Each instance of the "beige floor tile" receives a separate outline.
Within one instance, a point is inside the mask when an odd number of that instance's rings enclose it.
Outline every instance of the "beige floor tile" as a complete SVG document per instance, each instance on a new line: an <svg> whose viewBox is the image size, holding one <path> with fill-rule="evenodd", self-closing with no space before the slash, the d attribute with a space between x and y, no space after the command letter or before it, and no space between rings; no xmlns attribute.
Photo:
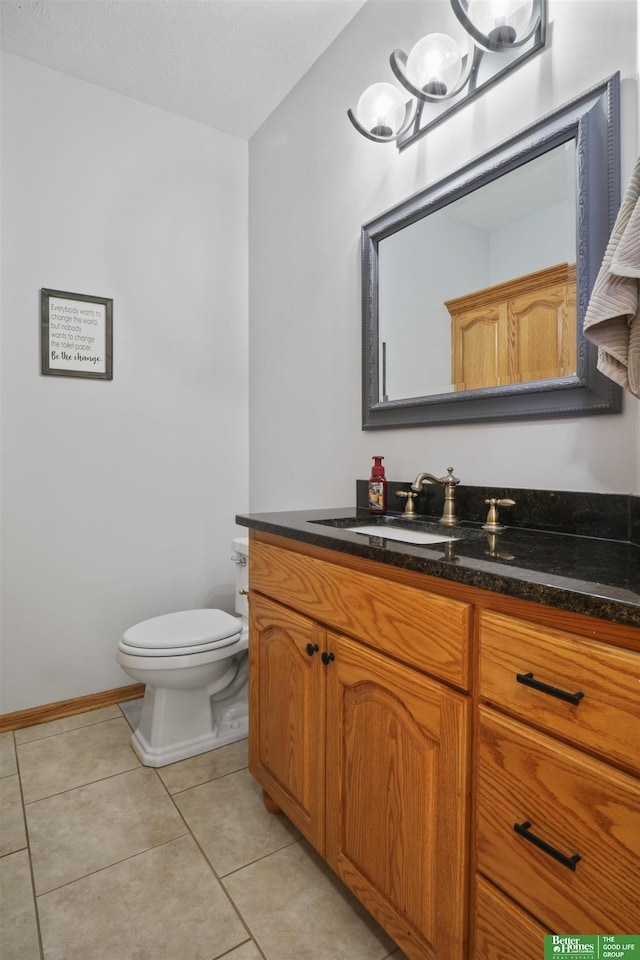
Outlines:
<svg viewBox="0 0 640 960"><path fill-rule="evenodd" d="M247 767L248 763L248 740L244 739L191 758L158 769L158 773L162 779L170 793L174 794Z"/></svg>
<svg viewBox="0 0 640 960"><path fill-rule="evenodd" d="M21 744L17 750L25 804L27 803L141 766L130 745L131 731L125 719L121 717L83 727L43 739Z"/></svg>
<svg viewBox="0 0 640 960"><path fill-rule="evenodd" d="M226 878L223 882L267 960L384 960L396 946L307 843L300 841L246 867Z"/></svg>
<svg viewBox="0 0 640 960"><path fill-rule="evenodd" d="M15 731L16 745L40 739L82 727L121 717L121 713L116 705L112 705L68 717L35 725Z"/></svg>
<svg viewBox="0 0 640 960"><path fill-rule="evenodd" d="M191 837L182 837L39 897L38 901L45 960L211 960L245 941L248 934Z"/></svg>
<svg viewBox="0 0 640 960"><path fill-rule="evenodd" d="M0 859L0 954L3 960L40 960L40 952L34 903L31 882L28 854L25 849Z"/></svg>
<svg viewBox="0 0 640 960"><path fill-rule="evenodd" d="M17 775L0 779L0 856L25 848L27 844L21 795L19 777Z"/></svg>
<svg viewBox="0 0 640 960"><path fill-rule="evenodd" d="M173 799L218 875L222 876L291 843L300 837L299 831L282 815L273 815L267 812L262 802L260 787L246 769L174 795Z"/></svg>
<svg viewBox="0 0 640 960"><path fill-rule="evenodd" d="M224 956L221 960L264 960L264 956L253 940L248 942L226 954Z"/></svg>
<svg viewBox="0 0 640 960"><path fill-rule="evenodd" d="M187 833L187 828L153 769L141 767L27 805L26 812L36 892L41 894Z"/></svg>
<svg viewBox="0 0 640 960"><path fill-rule="evenodd" d="M0 733L0 778L13 775L17 773L17 766L14 742L14 735L13 731Z"/></svg>

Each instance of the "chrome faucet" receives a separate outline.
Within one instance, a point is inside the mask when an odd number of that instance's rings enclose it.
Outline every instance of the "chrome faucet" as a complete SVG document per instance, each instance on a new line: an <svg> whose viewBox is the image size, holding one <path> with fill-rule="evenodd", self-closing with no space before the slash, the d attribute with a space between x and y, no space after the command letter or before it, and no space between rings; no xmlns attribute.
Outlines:
<svg viewBox="0 0 640 960"><path fill-rule="evenodd" d="M411 489L416 492L421 492L424 482L430 482L444 487L444 504L443 513L439 522L443 524L454 525L459 521L455 513L455 487L460 483L459 479L453 475L453 467L447 468L447 476L438 478L431 474L426 472L420 473L413 482Z"/></svg>

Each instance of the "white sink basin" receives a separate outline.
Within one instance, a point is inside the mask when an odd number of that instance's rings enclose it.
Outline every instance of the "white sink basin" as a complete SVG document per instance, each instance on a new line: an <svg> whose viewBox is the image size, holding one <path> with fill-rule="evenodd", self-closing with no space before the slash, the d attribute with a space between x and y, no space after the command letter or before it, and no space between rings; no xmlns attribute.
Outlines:
<svg viewBox="0 0 640 960"><path fill-rule="evenodd" d="M344 528L350 531L360 534L399 541L407 543L422 545L450 542L459 538L444 535L385 525L367 525Z"/></svg>

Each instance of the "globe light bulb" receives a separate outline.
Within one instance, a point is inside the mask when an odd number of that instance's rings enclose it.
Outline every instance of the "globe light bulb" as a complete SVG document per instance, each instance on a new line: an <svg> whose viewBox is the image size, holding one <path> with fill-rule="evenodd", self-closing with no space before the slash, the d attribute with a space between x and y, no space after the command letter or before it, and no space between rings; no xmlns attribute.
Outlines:
<svg viewBox="0 0 640 960"><path fill-rule="evenodd" d="M447 35L436 33L424 37L415 44L408 56L406 66L407 77L414 87L431 96L444 97L451 93L460 79L462 71L462 55L458 46L452 38Z"/></svg>
<svg viewBox="0 0 640 960"><path fill-rule="evenodd" d="M374 136L391 137L398 133L404 120L406 111L404 99L397 87L389 83L381 82L372 85L365 90L358 101L355 113L358 122Z"/></svg>
<svg viewBox="0 0 640 960"><path fill-rule="evenodd" d="M472 24L492 43L507 47L512 45L521 38L531 19L533 8L533 0L468 0L467 15Z"/></svg>

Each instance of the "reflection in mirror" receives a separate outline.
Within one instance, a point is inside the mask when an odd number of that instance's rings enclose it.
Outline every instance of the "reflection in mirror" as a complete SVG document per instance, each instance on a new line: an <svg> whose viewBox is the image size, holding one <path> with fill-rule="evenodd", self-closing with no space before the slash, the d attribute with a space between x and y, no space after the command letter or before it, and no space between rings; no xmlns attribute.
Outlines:
<svg viewBox="0 0 640 960"><path fill-rule="evenodd" d="M378 251L380 400L395 400L523 381L522 368L528 369L527 380L548 379L575 373L576 343L575 298L576 216L576 143L572 139L380 241ZM549 343L545 354L554 354L544 368L537 360L544 341ZM523 354L533 349L537 362L528 365Z"/></svg>
<svg viewBox="0 0 640 960"><path fill-rule="evenodd" d="M363 429L616 413L621 411L621 389L596 369L597 351L583 336L582 323L620 202L619 143L619 74L599 85L459 170L381 214L362 228L362 323Z"/></svg>

